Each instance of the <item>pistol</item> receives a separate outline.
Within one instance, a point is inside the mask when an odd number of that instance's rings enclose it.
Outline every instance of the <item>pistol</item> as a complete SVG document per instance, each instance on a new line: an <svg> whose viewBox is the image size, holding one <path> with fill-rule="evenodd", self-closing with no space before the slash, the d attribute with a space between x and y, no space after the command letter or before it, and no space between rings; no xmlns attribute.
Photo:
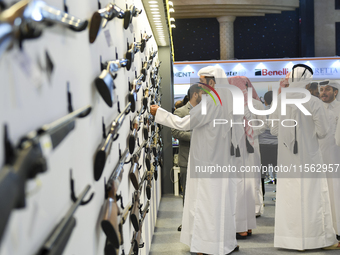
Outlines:
<svg viewBox="0 0 340 255"><path fill-rule="evenodd" d="M125 16L125 11L119 7L115 4L109 3L106 7L101 9L97 11L93 14L91 19L89 33L89 37L90 43L93 43L96 39L101 29L101 28L105 28L108 22L117 17L117 18L122 19L130 19L127 14Z"/></svg>
<svg viewBox="0 0 340 255"><path fill-rule="evenodd" d="M118 59L120 60L109 61L103 64L103 69L101 73L95 80L95 84L98 91L101 96L105 102L109 107L112 107L113 103L113 89L115 88L114 81L117 75L116 73L120 68L125 67L126 67L128 60L126 59Z"/></svg>

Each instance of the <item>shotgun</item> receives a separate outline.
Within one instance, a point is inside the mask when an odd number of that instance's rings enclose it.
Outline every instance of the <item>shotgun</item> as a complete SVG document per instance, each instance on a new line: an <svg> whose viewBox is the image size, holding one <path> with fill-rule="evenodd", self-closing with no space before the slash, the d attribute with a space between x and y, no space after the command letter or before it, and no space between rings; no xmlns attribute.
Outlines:
<svg viewBox="0 0 340 255"><path fill-rule="evenodd" d="M99 148L96 153L94 164L94 177L97 182L100 178L104 169L106 162L107 158L111 151L112 143L117 139L119 135L118 132L122 125L124 121L126 116L129 112L131 107L131 103L128 103L124 110L120 113L112 123L110 129L109 133L107 134L106 138L99 146Z"/></svg>
<svg viewBox="0 0 340 255"><path fill-rule="evenodd" d="M103 231L112 245L117 249L119 248L119 233L118 220L117 218L119 213L119 209L117 203L120 198L116 194L119 186L121 182L123 175L124 169L123 167L127 158L129 154L128 149L125 149L111 175L109 179L106 184L106 191L107 197L106 201L104 205L104 214L103 218L101 222L101 226Z"/></svg>
<svg viewBox="0 0 340 255"><path fill-rule="evenodd" d="M53 123L44 125L40 128L27 134L26 136L22 138L16 150L12 152L11 158L6 160L6 163L0 171L0 199L1 203L0 210L0 242L11 212L13 208L24 208L26 204L25 197L26 180L29 179L35 178L37 174L45 172L47 169L47 162L46 158L49 152L55 149L75 127L75 119L87 116L91 111L91 106L86 106L67 115L53 122ZM7 132L7 127L4 131Z"/></svg>
<svg viewBox="0 0 340 255"><path fill-rule="evenodd" d="M101 74L97 77L96 78L94 82L97 89L99 93L105 102L109 107L112 107L113 103L113 89L115 88L114 81L114 80L117 76L116 72L122 67L126 67L128 60L126 59L118 59L120 60L109 61L103 64L102 66L102 70Z"/></svg>
<svg viewBox="0 0 340 255"><path fill-rule="evenodd" d="M147 142L145 139L142 144L141 144L139 148L132 156L131 162L131 166L129 174L130 181L131 181L136 191L139 187L139 183L138 185L139 177L139 161L142 149L144 148Z"/></svg>
<svg viewBox="0 0 340 255"><path fill-rule="evenodd" d="M89 37L90 43L93 43L96 39L101 29L101 28L105 28L108 22L115 18L124 19L131 19L127 16L129 15L125 15L125 11L119 7L115 4L109 3L106 7L99 10L95 12L92 16L90 24L89 33Z"/></svg>
<svg viewBox="0 0 340 255"><path fill-rule="evenodd" d="M75 203L70 208L65 216L56 227L45 242L42 248L38 251L37 255L57 255L62 254L66 246L74 228L76 224L76 220L73 215L89 190L91 185L87 185Z"/></svg>

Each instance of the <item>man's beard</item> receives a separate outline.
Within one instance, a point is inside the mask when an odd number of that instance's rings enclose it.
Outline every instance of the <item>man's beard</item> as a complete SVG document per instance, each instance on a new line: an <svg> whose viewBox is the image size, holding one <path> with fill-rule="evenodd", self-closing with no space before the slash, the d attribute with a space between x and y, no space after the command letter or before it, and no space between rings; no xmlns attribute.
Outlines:
<svg viewBox="0 0 340 255"><path fill-rule="evenodd" d="M196 99L196 103L199 104L201 101L202 97L200 96Z"/></svg>

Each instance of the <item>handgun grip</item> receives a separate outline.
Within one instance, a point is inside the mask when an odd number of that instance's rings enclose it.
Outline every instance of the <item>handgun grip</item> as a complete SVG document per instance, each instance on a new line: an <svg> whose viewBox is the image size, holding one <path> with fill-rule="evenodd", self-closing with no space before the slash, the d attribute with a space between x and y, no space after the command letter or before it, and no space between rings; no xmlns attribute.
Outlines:
<svg viewBox="0 0 340 255"><path fill-rule="evenodd" d="M114 80L112 76L108 70L106 69L104 69L100 75L95 79L95 85L99 93L105 102L109 107L112 107L113 103L112 93L114 88Z"/></svg>

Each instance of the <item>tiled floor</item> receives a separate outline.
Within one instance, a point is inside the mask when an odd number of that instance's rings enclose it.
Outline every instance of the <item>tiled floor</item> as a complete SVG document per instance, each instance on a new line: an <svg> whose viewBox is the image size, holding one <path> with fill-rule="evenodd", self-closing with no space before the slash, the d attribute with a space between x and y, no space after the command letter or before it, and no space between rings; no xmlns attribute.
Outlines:
<svg viewBox="0 0 340 255"><path fill-rule="evenodd" d="M340 254L340 250L335 250L327 251L319 249L302 252L292 251L293 250L278 249L273 247L274 231L274 220L275 204L272 200L275 195L274 190L276 186L268 184L266 185L265 206L265 210L263 215L257 219L257 228L253 230L253 235L246 240L239 240L240 251L232 253L236 255L277 255L307 254L310 255L331 255ZM182 198L169 195L162 196L162 198L158 215L155 232L152 242L150 255L189 255L194 254L189 252L189 247L179 242L181 233L176 230L181 223L182 213Z"/></svg>

